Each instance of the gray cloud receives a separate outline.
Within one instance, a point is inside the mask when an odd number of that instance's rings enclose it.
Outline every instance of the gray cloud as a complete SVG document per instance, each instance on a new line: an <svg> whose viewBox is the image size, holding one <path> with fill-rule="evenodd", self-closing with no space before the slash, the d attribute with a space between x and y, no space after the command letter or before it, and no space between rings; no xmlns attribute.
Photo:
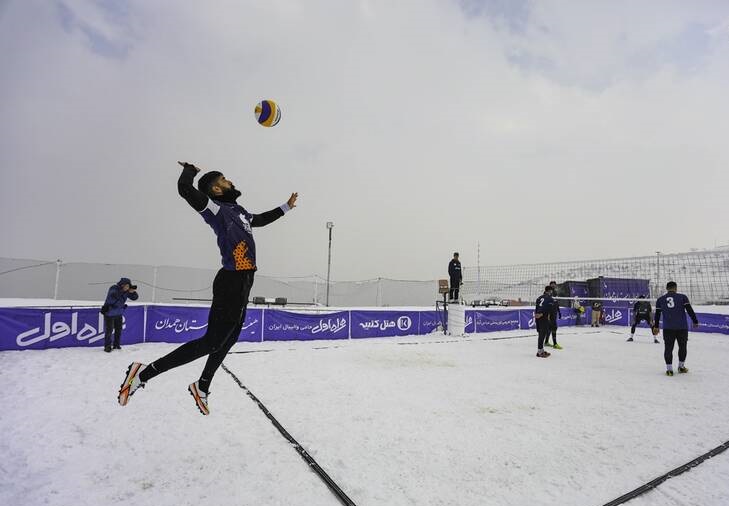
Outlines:
<svg viewBox="0 0 729 506"><path fill-rule="evenodd" d="M335 220L333 276L337 279L378 277L429 278L441 276L452 251L459 250L465 265L473 264L478 240L484 263L533 262L675 251L727 241L726 189L729 63L729 6L722 2L691 3L577 2L471 2L314 1L303 4L285 1L205 3L157 2L11 2L0 13L0 66L5 76L0 84L0 144L2 236L0 255L212 267L219 261L212 232L176 194L177 159L224 171L243 191L245 206L255 213L281 204L294 189L301 193L299 209L257 234L261 272L270 275L322 274L326 268L326 221ZM260 128L253 119L253 106L262 98L275 98L283 108L283 121L273 129Z"/></svg>

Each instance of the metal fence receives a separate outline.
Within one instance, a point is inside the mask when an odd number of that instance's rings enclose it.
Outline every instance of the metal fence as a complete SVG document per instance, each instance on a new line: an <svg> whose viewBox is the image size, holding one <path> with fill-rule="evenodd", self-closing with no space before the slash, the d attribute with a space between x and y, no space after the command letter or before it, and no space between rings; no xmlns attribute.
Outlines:
<svg viewBox="0 0 729 506"><path fill-rule="evenodd" d="M530 301L536 298L549 281L585 280L598 277L633 278L649 279L653 297L662 292L668 280L677 281L680 290L688 295L695 304L729 303L729 246L711 250L615 259L478 267L464 267L464 284L461 295L467 301L487 298L520 299ZM117 282L122 276L131 278L139 287L140 302L177 303L212 299L212 283L217 270L182 267L86 263L39 260L0 258L0 298L41 298L65 300L99 301L103 299L109 286ZM342 307L395 306L431 306L438 297L438 280L401 280L378 278L361 281L334 281L330 283L329 305ZM285 297L291 303L326 305L326 280L318 276L285 278L257 275L251 295L270 298Z"/></svg>

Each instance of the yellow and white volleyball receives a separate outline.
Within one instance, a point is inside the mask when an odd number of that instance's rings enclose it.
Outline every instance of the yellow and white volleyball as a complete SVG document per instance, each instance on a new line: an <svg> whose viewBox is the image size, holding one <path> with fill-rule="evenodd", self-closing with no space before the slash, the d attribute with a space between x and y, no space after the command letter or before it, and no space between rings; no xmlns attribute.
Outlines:
<svg viewBox="0 0 729 506"><path fill-rule="evenodd" d="M272 127L278 124L281 118L281 110L277 104L272 100L263 100L257 104L254 111L257 122L264 127Z"/></svg>

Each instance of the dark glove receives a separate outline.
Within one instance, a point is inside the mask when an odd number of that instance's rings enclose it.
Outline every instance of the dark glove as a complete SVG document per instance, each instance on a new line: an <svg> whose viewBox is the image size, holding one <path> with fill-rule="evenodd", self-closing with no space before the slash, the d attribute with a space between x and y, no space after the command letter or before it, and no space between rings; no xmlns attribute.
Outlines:
<svg viewBox="0 0 729 506"><path fill-rule="evenodd" d="M108 304L104 303L100 309L100 313L105 315L109 310L110 309Z"/></svg>

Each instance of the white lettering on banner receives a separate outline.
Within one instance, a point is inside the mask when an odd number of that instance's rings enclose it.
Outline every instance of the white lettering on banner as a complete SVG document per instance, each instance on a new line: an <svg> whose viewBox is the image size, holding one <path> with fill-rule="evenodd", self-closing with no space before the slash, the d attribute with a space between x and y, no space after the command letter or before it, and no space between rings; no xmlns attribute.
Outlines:
<svg viewBox="0 0 729 506"><path fill-rule="evenodd" d="M613 309L609 311L611 312L605 314L605 321L608 323L619 320L621 319L623 315L621 311L619 310Z"/></svg>
<svg viewBox="0 0 729 506"><path fill-rule="evenodd" d="M40 326L21 333L16 336L16 344L20 347L27 347L47 339L50 343L68 336L76 336L77 341L87 341L91 344L104 338L104 318L102 314L99 314L98 323L96 329L92 324L85 323L79 331L78 326L78 312L71 313L71 321L70 325L61 321L52 322L52 312L45 312L44 317L43 333L39 333L41 330ZM126 328L125 319L123 316L123 320L122 328Z"/></svg>
<svg viewBox="0 0 729 506"><path fill-rule="evenodd" d="M158 320L155 324L155 330L174 329L175 333L186 332L192 330L199 330L207 327L207 322L206 324L195 326L196 320L182 320L178 318L173 320L169 318L165 318L164 320Z"/></svg>
<svg viewBox="0 0 729 506"><path fill-rule="evenodd" d="M528 323L528 327L531 328L535 326L535 318L533 317L529 319Z"/></svg>
<svg viewBox="0 0 729 506"><path fill-rule="evenodd" d="M497 321L485 320L477 319L476 322L477 326L501 326L518 325L519 321L517 320L507 320Z"/></svg>
<svg viewBox="0 0 729 506"><path fill-rule="evenodd" d="M332 318L325 321L322 318L317 325L311 329L311 334L316 334L320 332L328 332L335 333L347 327L347 322L346 318L340 318L335 319L334 323L332 323Z"/></svg>
<svg viewBox="0 0 729 506"><path fill-rule="evenodd" d="M386 320L373 319L369 321L359 323L360 327L366 330L379 329L383 331L387 330L387 329L396 327L402 331L408 331L412 326L412 319L407 316L401 316L396 321L384 319Z"/></svg>
<svg viewBox="0 0 729 506"><path fill-rule="evenodd" d="M474 323L474 320L472 316L469 316L465 318L465 326L463 327L468 327Z"/></svg>

